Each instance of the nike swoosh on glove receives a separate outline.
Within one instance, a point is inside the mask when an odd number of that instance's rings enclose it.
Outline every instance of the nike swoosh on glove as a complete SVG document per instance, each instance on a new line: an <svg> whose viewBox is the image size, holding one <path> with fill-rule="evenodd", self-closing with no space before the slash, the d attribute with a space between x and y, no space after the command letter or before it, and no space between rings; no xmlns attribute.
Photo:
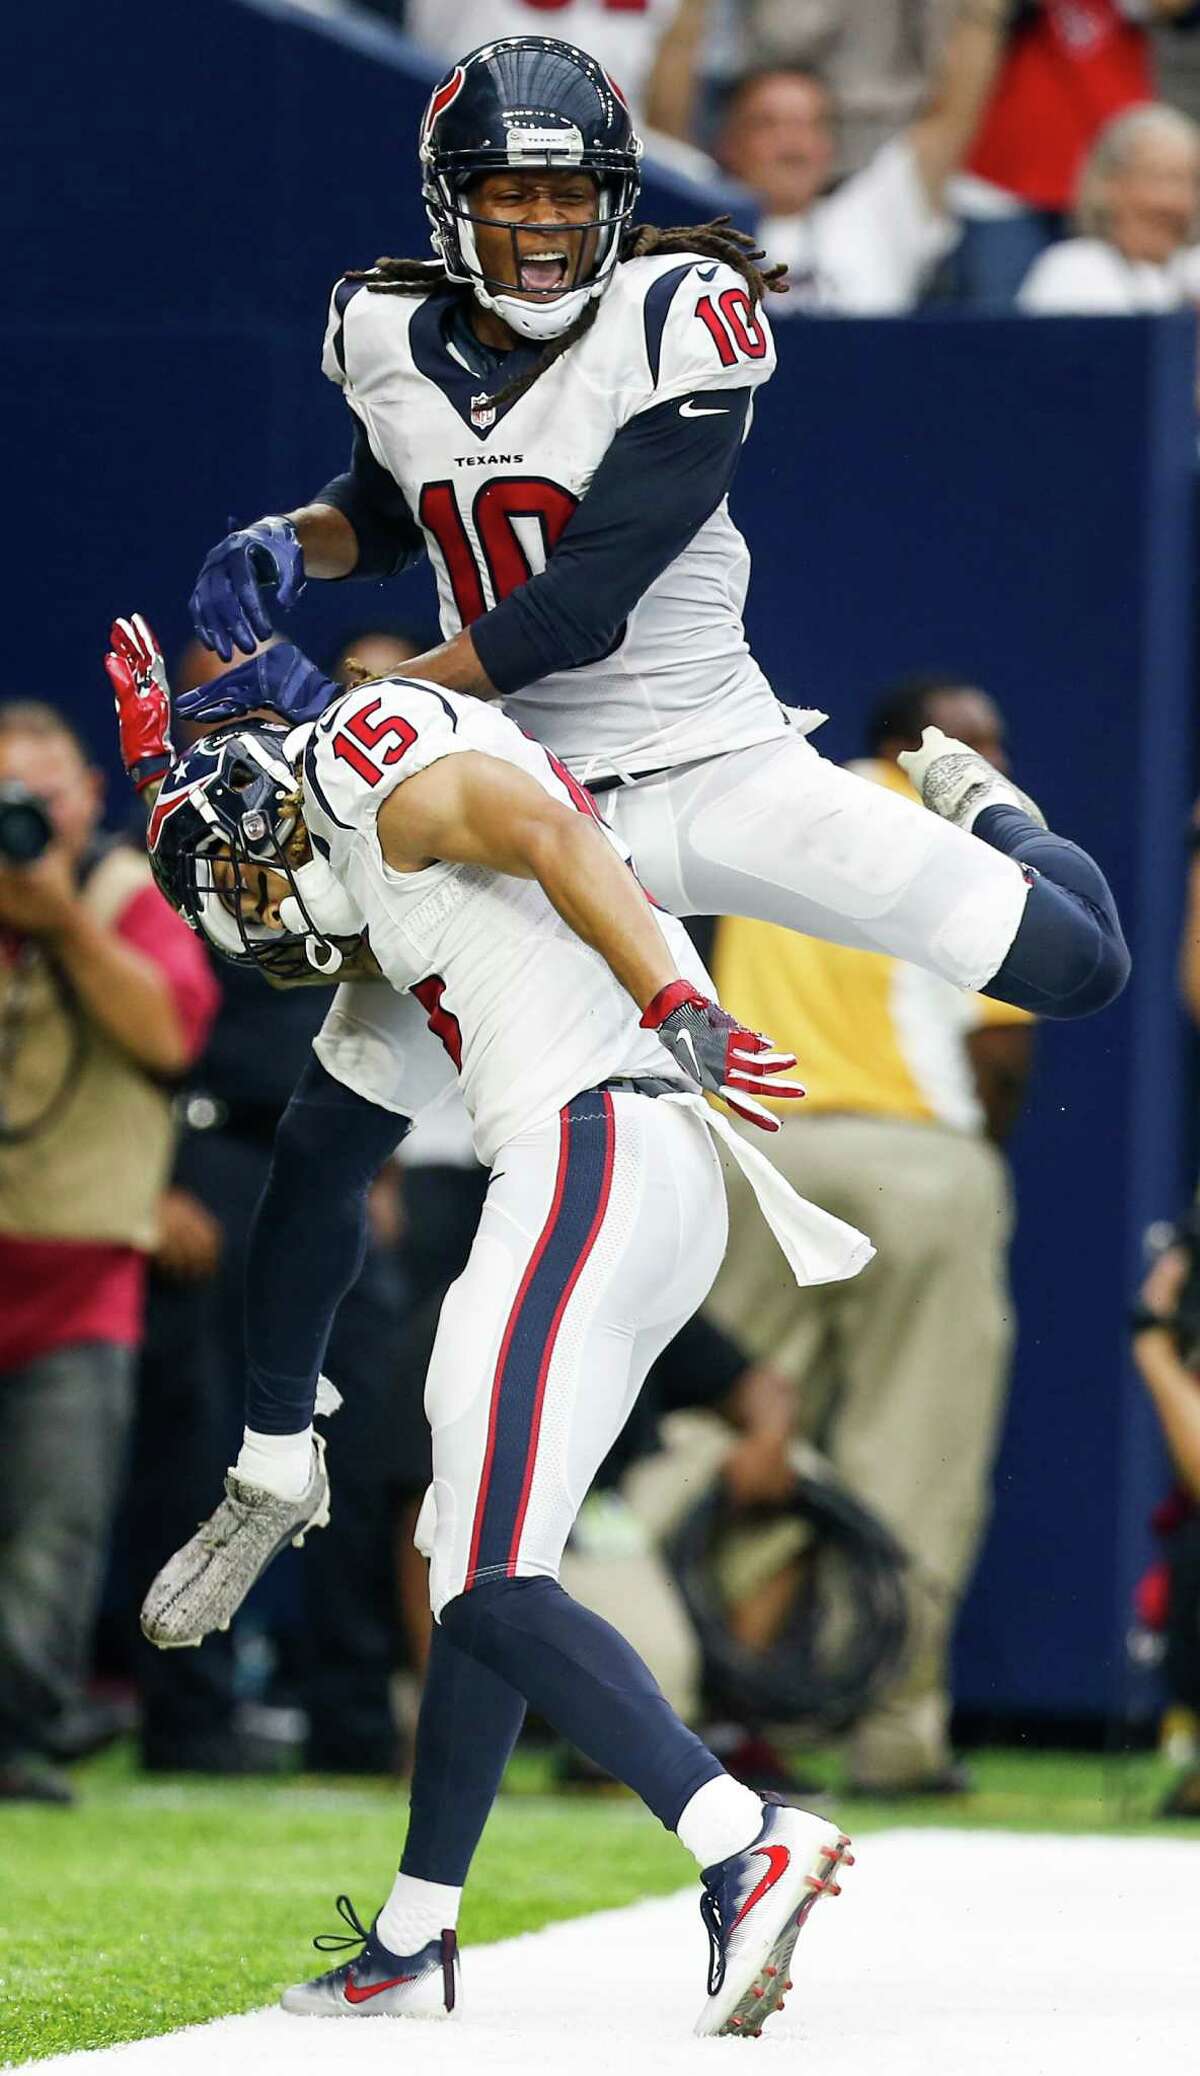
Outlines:
<svg viewBox="0 0 1200 2076"><path fill-rule="evenodd" d="M642 1027L654 1031L681 1069L704 1090L716 1094L738 1115L769 1133L780 1130L780 1119L752 1099L756 1096L798 1099L806 1094L801 1084L777 1079L798 1064L794 1055L775 1050L766 1038L745 1028L718 1004L681 979L661 989L639 1019Z"/></svg>
<svg viewBox="0 0 1200 2076"><path fill-rule="evenodd" d="M278 642L205 685L179 696L177 703L180 714L188 719L221 720L269 707L294 723L315 720L345 689L326 677L294 644Z"/></svg>
<svg viewBox="0 0 1200 2076"><path fill-rule="evenodd" d="M273 590L276 604L285 610L295 603L304 586L303 551L293 522L285 517L269 516L229 534L205 558L189 605L198 638L225 661L231 660L233 645L249 656L260 641L269 641L274 631L263 592Z"/></svg>
<svg viewBox="0 0 1200 2076"><path fill-rule="evenodd" d="M170 734L170 692L163 655L151 628L139 613L127 619L117 619L111 627L105 667L113 692L118 719L120 750L125 769L139 793L161 778L175 757Z"/></svg>

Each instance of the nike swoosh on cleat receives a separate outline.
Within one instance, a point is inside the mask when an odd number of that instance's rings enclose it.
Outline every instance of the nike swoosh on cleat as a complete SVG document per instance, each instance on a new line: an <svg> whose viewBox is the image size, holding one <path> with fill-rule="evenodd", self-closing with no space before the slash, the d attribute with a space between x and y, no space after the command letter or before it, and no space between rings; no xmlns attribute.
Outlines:
<svg viewBox="0 0 1200 2076"><path fill-rule="evenodd" d="M727 408L723 407L702 408L697 406L692 399L687 399L679 406L679 415L688 418L694 418L711 415L729 415Z"/></svg>
<svg viewBox="0 0 1200 2076"><path fill-rule="evenodd" d="M730 1928L731 1933L774 1886L786 1871L791 1857L789 1849L779 1846L765 1846L753 1849L758 1855L766 1857L769 1862L768 1869L739 1911Z"/></svg>
<svg viewBox="0 0 1200 2076"><path fill-rule="evenodd" d="M345 1986L344 1994L347 2001L353 2004L359 2004L389 1989L414 1981L416 1976L404 1976L390 1979L375 1985L361 1988L349 1982Z"/></svg>

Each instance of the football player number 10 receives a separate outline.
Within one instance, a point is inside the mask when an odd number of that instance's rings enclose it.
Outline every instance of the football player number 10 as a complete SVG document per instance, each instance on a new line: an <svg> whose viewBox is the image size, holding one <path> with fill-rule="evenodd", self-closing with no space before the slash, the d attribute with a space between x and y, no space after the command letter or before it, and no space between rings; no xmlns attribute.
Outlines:
<svg viewBox="0 0 1200 2076"><path fill-rule="evenodd" d="M579 501L562 485L541 477L496 477L481 486L474 499L470 516L485 567L482 571L459 505L454 482L448 479L426 484L420 493L419 524L435 538L447 571L461 624L467 627L489 610L483 582L485 574L497 604L535 574L513 522L526 519L539 526L545 559L555 547ZM750 295L741 287L729 287L715 300L703 295L694 314L709 332L723 368L766 357L767 341Z"/></svg>

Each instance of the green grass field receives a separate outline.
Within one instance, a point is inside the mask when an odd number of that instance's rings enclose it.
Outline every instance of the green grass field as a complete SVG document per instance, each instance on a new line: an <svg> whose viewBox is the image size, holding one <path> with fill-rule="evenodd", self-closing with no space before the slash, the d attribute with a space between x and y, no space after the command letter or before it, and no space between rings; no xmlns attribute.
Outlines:
<svg viewBox="0 0 1200 2076"><path fill-rule="evenodd" d="M8 1808L0 1818L0 2061L4 2066L65 2051L125 2041L272 2001L282 1986L320 1966L307 1943L314 1932L339 1929L332 1898L346 1889L367 1921L385 1895L403 1836L404 1792L372 1783L336 1784L298 1776L275 1783L199 1784L134 1774L128 1754L118 1752L77 1770L81 1801L75 1810ZM692 1875L688 1857L631 1798L619 1792L566 1797L548 1793L545 1762L519 1754L483 1841L464 1903L461 1931L464 1945L515 1935L553 1921L681 1888ZM972 1758L977 1792L951 1801L887 1805L838 1797L832 1805L851 1832L902 1824L949 1824L1052 1831L1158 1830L1176 1837L1190 1828L1154 1820L1166 1779L1159 1761L994 1751Z"/></svg>

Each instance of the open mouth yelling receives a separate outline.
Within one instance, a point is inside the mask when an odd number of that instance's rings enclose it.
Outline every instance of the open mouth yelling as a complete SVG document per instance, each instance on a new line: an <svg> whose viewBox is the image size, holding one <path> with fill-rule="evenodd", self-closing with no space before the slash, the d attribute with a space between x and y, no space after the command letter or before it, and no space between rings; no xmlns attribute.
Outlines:
<svg viewBox="0 0 1200 2076"><path fill-rule="evenodd" d="M522 292L542 296L557 295L567 286L568 256L561 249L520 256L518 263L519 286Z"/></svg>

